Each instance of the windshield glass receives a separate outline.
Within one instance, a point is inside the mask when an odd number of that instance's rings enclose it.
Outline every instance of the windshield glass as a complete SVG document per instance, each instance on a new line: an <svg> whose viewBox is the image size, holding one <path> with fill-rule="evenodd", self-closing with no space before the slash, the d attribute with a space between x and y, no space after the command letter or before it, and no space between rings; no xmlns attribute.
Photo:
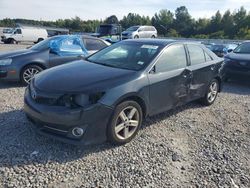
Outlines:
<svg viewBox="0 0 250 188"><path fill-rule="evenodd" d="M106 48L87 58L87 60L94 63L112 67L119 68L123 69L136 70L136 71L141 70L147 66L156 56L161 50L162 48L161 46L149 44L145 44L132 42L121 42L123 43L118 43Z"/></svg>
<svg viewBox="0 0 250 188"><path fill-rule="evenodd" d="M212 51L224 51L222 50L226 47L223 45L213 45L211 48Z"/></svg>
<svg viewBox="0 0 250 188"><path fill-rule="evenodd" d="M234 50L234 53L238 53L249 54L250 52L250 42L245 42L247 43L243 43Z"/></svg>
<svg viewBox="0 0 250 188"><path fill-rule="evenodd" d="M42 50L50 48L49 47L49 42L51 41L51 37L50 39L47 39L40 42L34 45L29 49L33 50Z"/></svg>
<svg viewBox="0 0 250 188"><path fill-rule="evenodd" d="M134 26L129 28L125 31L135 31L140 27L138 26Z"/></svg>

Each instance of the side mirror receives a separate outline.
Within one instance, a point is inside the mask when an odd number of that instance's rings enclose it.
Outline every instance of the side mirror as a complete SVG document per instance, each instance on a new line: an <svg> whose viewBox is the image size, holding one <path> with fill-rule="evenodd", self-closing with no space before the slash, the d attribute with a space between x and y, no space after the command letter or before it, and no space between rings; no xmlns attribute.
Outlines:
<svg viewBox="0 0 250 188"><path fill-rule="evenodd" d="M142 32L142 29L139 29L138 32Z"/></svg>
<svg viewBox="0 0 250 188"><path fill-rule="evenodd" d="M155 74L156 72L156 66L153 66L149 73L150 74Z"/></svg>
<svg viewBox="0 0 250 188"><path fill-rule="evenodd" d="M226 52L230 53L234 50L232 49L228 49L228 51Z"/></svg>

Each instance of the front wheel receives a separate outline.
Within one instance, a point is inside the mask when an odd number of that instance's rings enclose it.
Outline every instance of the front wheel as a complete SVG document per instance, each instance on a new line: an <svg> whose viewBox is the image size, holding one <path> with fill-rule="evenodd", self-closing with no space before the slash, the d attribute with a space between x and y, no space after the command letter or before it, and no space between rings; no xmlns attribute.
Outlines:
<svg viewBox="0 0 250 188"><path fill-rule="evenodd" d="M141 125L143 116L142 114L142 110L140 106L137 102L133 101L125 101L117 106L115 110L112 118L107 130L107 135L108 139L111 143L119 145L127 143L131 141L136 135Z"/></svg>
<svg viewBox="0 0 250 188"><path fill-rule="evenodd" d="M27 65L29 66L25 67L21 73L20 77L21 77L20 79L22 83L22 84L27 85L28 85L34 76L39 73L43 70L42 68L36 65Z"/></svg>
<svg viewBox="0 0 250 188"><path fill-rule="evenodd" d="M219 83L217 79L213 79L210 83L206 93L204 97L202 98L202 102L203 104L208 106L212 104L213 104L217 97L219 90Z"/></svg>
<svg viewBox="0 0 250 188"><path fill-rule="evenodd" d="M140 36L136 35L135 34L134 39L139 39L139 37Z"/></svg>

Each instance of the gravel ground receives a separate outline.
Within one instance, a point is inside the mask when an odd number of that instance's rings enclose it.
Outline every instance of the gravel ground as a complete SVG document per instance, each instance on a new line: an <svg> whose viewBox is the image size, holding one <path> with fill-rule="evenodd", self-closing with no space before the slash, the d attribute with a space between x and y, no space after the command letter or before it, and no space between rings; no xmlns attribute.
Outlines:
<svg viewBox="0 0 250 188"><path fill-rule="evenodd" d="M250 82L233 81L226 84L214 105L208 107L204 107L195 102L145 120L143 127L138 136L130 143L124 146L116 147L106 144L84 148L73 146L40 136L34 133L22 110L24 88L17 84L0 82L0 171L0 187L129 187L234 187L250 187Z"/></svg>

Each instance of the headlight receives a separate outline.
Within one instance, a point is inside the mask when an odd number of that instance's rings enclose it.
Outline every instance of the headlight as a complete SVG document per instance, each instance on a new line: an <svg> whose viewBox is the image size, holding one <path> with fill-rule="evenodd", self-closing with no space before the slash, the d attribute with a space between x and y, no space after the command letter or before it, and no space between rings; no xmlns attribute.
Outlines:
<svg viewBox="0 0 250 188"><path fill-rule="evenodd" d="M71 95L65 95L59 99L58 104L59 102L59 105L68 107L73 108L80 107L78 106L83 107L93 104L97 103L102 97L104 94L104 92L98 92L98 93L86 95L87 94Z"/></svg>
<svg viewBox="0 0 250 188"><path fill-rule="evenodd" d="M84 94L78 95L75 96L74 100L76 104L83 107L88 105L95 104L102 98L105 93L103 92L98 92L98 93L87 95Z"/></svg>
<svg viewBox="0 0 250 188"><path fill-rule="evenodd" d="M0 60L0 65L5 65L3 66L7 65L11 65L12 61L12 59L10 58L8 59L4 59Z"/></svg>

